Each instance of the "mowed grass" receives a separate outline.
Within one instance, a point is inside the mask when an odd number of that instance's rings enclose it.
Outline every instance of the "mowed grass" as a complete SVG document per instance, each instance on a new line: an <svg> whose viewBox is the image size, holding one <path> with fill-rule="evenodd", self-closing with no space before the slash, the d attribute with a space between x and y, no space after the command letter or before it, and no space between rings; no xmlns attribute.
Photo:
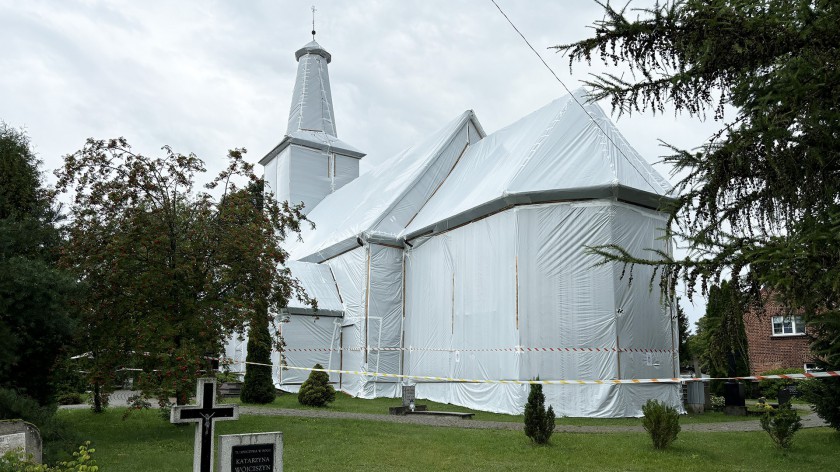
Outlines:
<svg viewBox="0 0 840 472"><path fill-rule="evenodd" d="M228 434L267 431L282 431L284 436L284 471L326 470L359 471L584 470L656 471L661 470L709 471L758 470L836 470L840 459L840 434L828 428L807 429L799 432L791 450L783 452L774 448L764 432L700 433L683 432L671 448L665 451L655 451L645 433L601 434L555 433L549 447L534 446L520 431L478 430L338 419L242 416L239 421L217 423L217 434ZM126 420L121 419L124 410L115 408L102 415L95 415L86 410L64 410L59 413L83 438L91 440L96 449L95 458L103 471L139 472L185 471L191 468L194 430L192 425L176 427L162 420L156 411L135 412Z"/></svg>
<svg viewBox="0 0 840 472"><path fill-rule="evenodd" d="M252 405L261 407L305 410L318 409L331 411L376 414L388 414L388 407L401 406L401 399L393 398L360 399L337 391L335 401L331 403L325 408L310 407L302 405L298 402L296 394L285 393L278 395L273 403L266 405ZM473 421L495 421L523 423L524 419L522 415L513 415L485 412L454 405L435 402L420 399L415 403L427 406L429 410L474 413ZM580 418L566 417L558 419L558 423L576 426L637 426L641 421L637 418ZM757 421L757 417L733 416L728 416L720 412L710 412L697 415L692 414L682 415L680 419L682 424L727 422L736 421ZM225 403L241 403L236 399L229 399Z"/></svg>

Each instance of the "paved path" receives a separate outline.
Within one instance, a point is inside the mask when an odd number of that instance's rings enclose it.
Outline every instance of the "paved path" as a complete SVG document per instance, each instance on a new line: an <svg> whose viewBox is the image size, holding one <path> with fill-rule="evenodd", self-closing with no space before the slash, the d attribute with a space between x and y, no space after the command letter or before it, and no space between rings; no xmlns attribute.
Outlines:
<svg viewBox="0 0 840 472"><path fill-rule="evenodd" d="M399 416L384 414L373 414L342 412L324 410L282 409L249 405L240 407L240 413L245 415L347 419L407 424L412 424L473 429L522 430L523 424L516 422L482 421L452 417L414 416ZM761 431L759 420L752 420L712 423L701 423L681 424L682 431L715 432ZM561 417L555 430L559 432L592 433L644 432L642 426L582 426L564 425ZM797 406L802 416L803 427L808 428L826 426L824 422L806 407ZM111 394L109 405L116 407L124 407L128 405L128 398L138 392L118 390ZM60 408L69 409L80 409L89 408L89 405L68 405ZM151 403L156 407L155 401Z"/></svg>

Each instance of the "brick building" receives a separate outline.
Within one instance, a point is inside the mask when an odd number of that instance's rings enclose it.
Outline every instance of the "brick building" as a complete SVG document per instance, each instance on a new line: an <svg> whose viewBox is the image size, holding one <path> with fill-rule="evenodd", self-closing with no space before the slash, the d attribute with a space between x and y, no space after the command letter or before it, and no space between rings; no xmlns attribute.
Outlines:
<svg viewBox="0 0 840 472"><path fill-rule="evenodd" d="M756 375L770 370L782 368L803 368L804 364L812 362L812 358L809 350L809 341L802 317L790 313L782 304L772 299L766 299L763 312L759 307L752 307L745 313L744 318L745 329L748 343L748 351L751 375Z"/></svg>

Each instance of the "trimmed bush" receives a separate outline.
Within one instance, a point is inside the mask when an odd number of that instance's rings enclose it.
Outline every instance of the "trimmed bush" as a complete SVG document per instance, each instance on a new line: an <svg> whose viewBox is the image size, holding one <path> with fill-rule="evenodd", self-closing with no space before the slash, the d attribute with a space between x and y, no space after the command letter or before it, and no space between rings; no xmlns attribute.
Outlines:
<svg viewBox="0 0 840 472"><path fill-rule="evenodd" d="M681 429L679 422L679 415L676 409L656 400L648 400L642 408L643 418L642 422L644 428L650 435L655 449L666 449L676 438Z"/></svg>
<svg viewBox="0 0 840 472"><path fill-rule="evenodd" d="M554 430L555 424L555 413L550 405L547 411L545 408L545 397L543 393L541 384L531 384L528 400L525 406L524 416L525 428L525 433L535 444L547 444Z"/></svg>
<svg viewBox="0 0 840 472"><path fill-rule="evenodd" d="M298 394L298 402L304 405L311 406L322 407L335 400L335 390L329 383L329 376L326 372L316 371L312 371L307 379L302 385ZM323 369L323 366L316 364L313 369Z"/></svg>
<svg viewBox="0 0 840 472"><path fill-rule="evenodd" d="M786 449L790 447L794 435L801 427L801 419L798 414L788 403L784 405L780 405L774 414L768 412L763 415L760 421L761 426L770 436L773 441L778 448Z"/></svg>

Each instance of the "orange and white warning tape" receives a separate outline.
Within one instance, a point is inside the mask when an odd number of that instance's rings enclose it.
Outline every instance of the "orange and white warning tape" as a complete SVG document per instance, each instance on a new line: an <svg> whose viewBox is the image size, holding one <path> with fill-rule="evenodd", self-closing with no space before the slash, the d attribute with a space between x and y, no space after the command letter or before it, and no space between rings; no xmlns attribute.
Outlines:
<svg viewBox="0 0 840 472"><path fill-rule="evenodd" d="M754 380L777 379L805 379L835 377L840 377L840 372L835 371L817 372L801 374L788 374L742 377L690 378L664 378L575 380L566 379L554 380L504 380L482 379L470 379L435 376L410 375L363 371L328 369L319 369L285 365L280 368L303 371L312 371L363 376L434 381L460 383L515 384L571 385L586 385L633 384L666 383L680 383L698 381L721 380ZM221 361L227 364L247 364L274 367L274 364L235 361L224 358Z"/></svg>

